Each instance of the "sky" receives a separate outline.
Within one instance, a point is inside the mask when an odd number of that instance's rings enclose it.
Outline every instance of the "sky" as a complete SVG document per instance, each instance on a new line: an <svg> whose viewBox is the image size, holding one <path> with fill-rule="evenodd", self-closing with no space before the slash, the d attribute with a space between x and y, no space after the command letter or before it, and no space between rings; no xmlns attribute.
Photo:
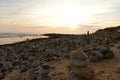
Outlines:
<svg viewBox="0 0 120 80"><path fill-rule="evenodd" d="M65 33L78 34L85 33L89 30L91 32L93 32L97 30L102 28L109 27L118 26L120 22L120 0L0 0L0 32L4 32L21 33Z"/></svg>

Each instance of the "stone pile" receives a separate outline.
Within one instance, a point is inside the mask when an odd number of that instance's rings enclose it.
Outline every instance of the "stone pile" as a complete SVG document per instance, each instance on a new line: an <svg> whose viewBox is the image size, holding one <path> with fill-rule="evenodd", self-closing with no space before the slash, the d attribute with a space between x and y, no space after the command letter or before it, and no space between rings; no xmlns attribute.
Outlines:
<svg viewBox="0 0 120 80"><path fill-rule="evenodd" d="M88 57L85 52L82 51L82 49L78 49L78 50L73 51L70 53L70 57L71 61L70 64L71 68L69 76L69 80L94 80L95 79L94 76L94 69L93 68L88 66L89 62Z"/></svg>
<svg viewBox="0 0 120 80"><path fill-rule="evenodd" d="M88 65L88 61L86 60L90 59L89 60L94 62L103 59L109 59L114 57L113 53L110 49L108 45L108 44L112 42L110 40L109 43L104 42L102 41L106 38L105 37L101 37L101 39L99 39L100 37L92 35L93 36L89 35L89 39L87 41L89 41L90 42L86 42L86 39L87 36L83 35L75 35L77 36L69 35L71 36L67 36L55 38L42 39L32 40L30 41L28 40L24 42L12 44L10 45L4 45L0 46L0 78L2 78L7 75L6 74L15 69L21 70L20 71L20 73L28 73L29 70L39 68L39 66L40 66L46 62L48 62L56 60L60 61L60 60L65 58L69 58L69 54L70 52L79 48L83 48L81 49L80 50L80 55L76 53L77 56L73 57L71 57L71 64L75 66L79 66L83 68L82 65L85 66L86 64L86 66ZM32 73L36 72L34 70L30 72ZM87 43L89 43L89 46L87 46ZM86 68L87 71L87 66ZM107 41L106 39L105 41ZM85 56L86 55L88 56Z"/></svg>
<svg viewBox="0 0 120 80"><path fill-rule="evenodd" d="M89 45L85 46L84 45L83 50L88 56L90 61L93 62L100 61L98 60L105 59L110 59L114 57L114 54L112 50L110 50L110 48L106 46L100 46L96 45L98 46L93 45L95 46L91 45L87 46Z"/></svg>

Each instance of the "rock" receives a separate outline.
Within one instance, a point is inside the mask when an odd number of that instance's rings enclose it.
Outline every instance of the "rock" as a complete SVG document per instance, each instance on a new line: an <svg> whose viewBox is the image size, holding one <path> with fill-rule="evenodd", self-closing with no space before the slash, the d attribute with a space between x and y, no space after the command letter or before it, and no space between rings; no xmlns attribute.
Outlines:
<svg viewBox="0 0 120 80"><path fill-rule="evenodd" d="M22 76L22 75L23 74L20 73L16 74L16 75L14 79L15 80L21 80Z"/></svg>
<svg viewBox="0 0 120 80"><path fill-rule="evenodd" d="M52 80L52 78L48 75L50 71L50 67L51 68L49 65L43 65L42 67L41 65L40 72L40 76L38 80Z"/></svg>
<svg viewBox="0 0 120 80"><path fill-rule="evenodd" d="M35 61L31 63L31 67L34 68L39 66L39 62L37 61Z"/></svg>
<svg viewBox="0 0 120 80"><path fill-rule="evenodd" d="M103 54L99 51L92 51L91 53L92 55L96 55L99 59L102 59L103 58Z"/></svg>
<svg viewBox="0 0 120 80"><path fill-rule="evenodd" d="M106 59L111 59L115 56L114 55L112 51L109 53L105 54L103 58Z"/></svg>
<svg viewBox="0 0 120 80"><path fill-rule="evenodd" d="M0 72L0 79L4 78L3 77L3 73Z"/></svg>
<svg viewBox="0 0 120 80"><path fill-rule="evenodd" d="M20 71L21 73L26 72L29 68L27 66L23 65Z"/></svg>
<svg viewBox="0 0 120 80"><path fill-rule="evenodd" d="M3 62L0 62L0 68L2 68L3 64Z"/></svg>
<svg viewBox="0 0 120 80"><path fill-rule="evenodd" d="M73 72L75 75L76 76L80 79L78 80L94 80L95 79L94 70L92 67L74 67Z"/></svg>
<svg viewBox="0 0 120 80"><path fill-rule="evenodd" d="M32 56L30 56L29 55L28 60L32 62L32 61L36 60L36 57Z"/></svg>
<svg viewBox="0 0 120 80"><path fill-rule="evenodd" d="M33 68L38 67L39 66L39 62L37 61L28 61L27 64L28 67Z"/></svg>
<svg viewBox="0 0 120 80"><path fill-rule="evenodd" d="M72 73L74 72L70 72L68 78L68 80L81 80L79 78L75 76L76 75Z"/></svg>
<svg viewBox="0 0 120 80"><path fill-rule="evenodd" d="M11 62L5 62L2 67L1 70L3 72L10 70L14 67L13 66Z"/></svg>
<svg viewBox="0 0 120 80"><path fill-rule="evenodd" d="M21 79L22 80L30 80L28 75L23 75Z"/></svg>
<svg viewBox="0 0 120 80"><path fill-rule="evenodd" d="M83 49L78 49L80 50L75 50L70 53L71 55L70 54L71 59L79 59L84 60L88 59L88 57L86 53L81 50Z"/></svg>
<svg viewBox="0 0 120 80"><path fill-rule="evenodd" d="M99 51L91 51L91 56L90 54L89 58L91 62L95 62L102 59L103 57L102 53Z"/></svg>
<svg viewBox="0 0 120 80"><path fill-rule="evenodd" d="M117 68L117 72L120 73L120 65L118 65Z"/></svg>
<svg viewBox="0 0 120 80"><path fill-rule="evenodd" d="M50 71L50 66L48 65L45 65L41 66L40 70L40 74L45 75L43 74L48 74Z"/></svg>
<svg viewBox="0 0 120 80"><path fill-rule="evenodd" d="M107 49L106 47L102 49L101 52L103 54L103 58L106 59L110 59L114 57L114 55L113 51L111 51L108 47Z"/></svg>
<svg viewBox="0 0 120 80"><path fill-rule="evenodd" d="M95 62L99 60L97 56L90 55L89 58L90 62Z"/></svg>
<svg viewBox="0 0 120 80"><path fill-rule="evenodd" d="M51 80L53 79L49 76L42 76L37 80Z"/></svg>
<svg viewBox="0 0 120 80"><path fill-rule="evenodd" d="M89 62L88 60L82 61L84 60L74 59L72 61L71 59L71 64L72 66L81 67L87 66Z"/></svg>

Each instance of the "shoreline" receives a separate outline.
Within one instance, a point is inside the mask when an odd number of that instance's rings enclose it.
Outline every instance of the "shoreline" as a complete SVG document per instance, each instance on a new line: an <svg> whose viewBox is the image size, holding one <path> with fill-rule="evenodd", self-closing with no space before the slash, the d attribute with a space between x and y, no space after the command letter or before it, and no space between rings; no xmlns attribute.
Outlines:
<svg viewBox="0 0 120 80"><path fill-rule="evenodd" d="M47 40L52 39L68 36L66 37L71 36L83 36L80 34L59 34L55 33L51 33L49 34L42 34L41 33L40 38L27 39L22 41L20 41L13 43L4 44L0 44L0 46L8 45L12 45L19 44L27 42L27 41L32 42L39 40L45 40L49 39Z"/></svg>
<svg viewBox="0 0 120 80"><path fill-rule="evenodd" d="M10 37L4 37L0 38L0 43L1 41L0 45L5 45L18 43L27 41L28 40L38 39L42 38L40 39L45 38L49 38L47 36L43 36L39 35L41 36L20 36L12 37L14 36Z"/></svg>

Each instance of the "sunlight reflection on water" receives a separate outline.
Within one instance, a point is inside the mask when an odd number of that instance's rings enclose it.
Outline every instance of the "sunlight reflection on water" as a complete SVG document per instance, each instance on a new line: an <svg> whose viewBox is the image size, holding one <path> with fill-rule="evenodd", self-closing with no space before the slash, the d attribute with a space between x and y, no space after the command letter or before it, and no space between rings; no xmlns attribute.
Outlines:
<svg viewBox="0 0 120 80"><path fill-rule="evenodd" d="M9 44L19 42L24 41L28 39L30 40L31 39L44 38L48 38L45 36L21 36L23 37L18 36L16 37L4 37L0 38L0 45L7 44Z"/></svg>

